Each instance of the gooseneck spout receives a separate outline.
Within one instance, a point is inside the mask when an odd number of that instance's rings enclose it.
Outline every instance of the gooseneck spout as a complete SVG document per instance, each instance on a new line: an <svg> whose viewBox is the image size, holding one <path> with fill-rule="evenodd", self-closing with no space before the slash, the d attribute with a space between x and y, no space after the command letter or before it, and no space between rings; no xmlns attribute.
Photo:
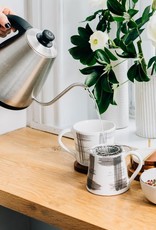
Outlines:
<svg viewBox="0 0 156 230"><path fill-rule="evenodd" d="M66 88L53 99L51 101L47 102L42 102L38 101L33 95L32 99L39 104L43 106L48 106L54 103L59 99L65 94L73 88L76 87L84 87L82 88L86 89L89 87L84 84L79 82L78 83L74 83L70 85Z"/></svg>

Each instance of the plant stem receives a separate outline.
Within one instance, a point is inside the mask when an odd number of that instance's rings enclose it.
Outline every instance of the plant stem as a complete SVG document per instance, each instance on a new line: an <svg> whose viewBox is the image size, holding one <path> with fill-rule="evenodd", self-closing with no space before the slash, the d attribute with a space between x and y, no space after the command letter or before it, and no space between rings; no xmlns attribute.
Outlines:
<svg viewBox="0 0 156 230"><path fill-rule="evenodd" d="M128 78L126 81L125 81L118 85L120 86L130 81L129 80Z"/></svg>
<svg viewBox="0 0 156 230"><path fill-rule="evenodd" d="M126 61L127 61L125 58L124 60L120 62L113 66L113 68L116 67Z"/></svg>
<svg viewBox="0 0 156 230"><path fill-rule="evenodd" d="M142 66L145 72L146 70L146 64L143 53L142 48L142 42L140 39L137 43L138 50L139 54L139 59L141 62Z"/></svg>

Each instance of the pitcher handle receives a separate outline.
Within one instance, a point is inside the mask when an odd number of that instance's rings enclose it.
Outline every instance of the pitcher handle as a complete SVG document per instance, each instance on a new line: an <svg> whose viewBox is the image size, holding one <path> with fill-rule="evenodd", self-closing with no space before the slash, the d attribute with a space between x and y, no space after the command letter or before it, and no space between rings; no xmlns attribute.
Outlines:
<svg viewBox="0 0 156 230"><path fill-rule="evenodd" d="M140 154L136 151L131 151L127 153L125 157L127 157L129 155L133 155L137 157L139 161L138 165L136 169L129 179L129 184L131 184L131 183L135 178L140 171L142 167L143 163L143 160Z"/></svg>

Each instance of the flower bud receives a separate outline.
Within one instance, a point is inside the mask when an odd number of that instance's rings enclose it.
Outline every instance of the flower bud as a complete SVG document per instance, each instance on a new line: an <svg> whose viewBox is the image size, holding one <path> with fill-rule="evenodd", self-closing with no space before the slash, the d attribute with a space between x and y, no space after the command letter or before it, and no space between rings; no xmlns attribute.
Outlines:
<svg viewBox="0 0 156 230"><path fill-rule="evenodd" d="M152 5L152 9L155 10L156 10L156 0L153 0Z"/></svg>

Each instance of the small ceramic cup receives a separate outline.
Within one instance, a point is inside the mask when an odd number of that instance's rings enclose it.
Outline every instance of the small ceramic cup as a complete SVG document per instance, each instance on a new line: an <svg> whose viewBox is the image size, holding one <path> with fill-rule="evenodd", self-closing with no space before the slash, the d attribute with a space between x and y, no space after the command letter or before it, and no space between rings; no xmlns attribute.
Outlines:
<svg viewBox="0 0 156 230"><path fill-rule="evenodd" d="M94 120L84 120L74 124L72 128L68 128L61 131L58 137L58 141L61 147L67 152L74 156L77 162L82 165L84 166L88 166L89 158L89 150L90 150L92 146L99 144L105 143L109 144L113 144L114 142L115 129L115 125L113 122L105 120L96 119ZM62 137L68 133L70 133L72 137L73 135L75 146L76 147L72 149L63 143Z"/></svg>

